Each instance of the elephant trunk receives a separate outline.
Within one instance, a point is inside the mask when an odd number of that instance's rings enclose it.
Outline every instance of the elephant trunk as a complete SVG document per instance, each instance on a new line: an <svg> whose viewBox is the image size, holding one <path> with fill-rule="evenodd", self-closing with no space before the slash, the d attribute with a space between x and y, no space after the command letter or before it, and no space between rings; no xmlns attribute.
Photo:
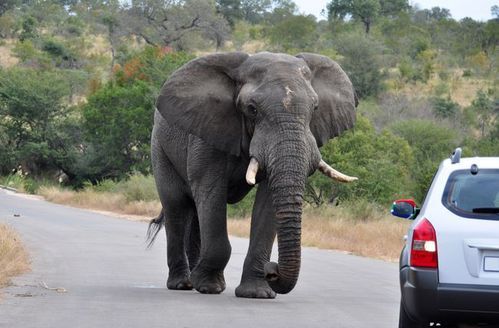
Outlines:
<svg viewBox="0 0 499 328"><path fill-rule="evenodd" d="M308 156L310 152L310 148L303 139L288 140L277 142L278 146L269 159L267 170L269 174L269 180L276 217L276 228L278 244L278 264L273 262L267 263L264 268L265 277L271 287L276 293L285 294L293 289L298 279L301 261L301 225L303 194L310 163Z"/></svg>

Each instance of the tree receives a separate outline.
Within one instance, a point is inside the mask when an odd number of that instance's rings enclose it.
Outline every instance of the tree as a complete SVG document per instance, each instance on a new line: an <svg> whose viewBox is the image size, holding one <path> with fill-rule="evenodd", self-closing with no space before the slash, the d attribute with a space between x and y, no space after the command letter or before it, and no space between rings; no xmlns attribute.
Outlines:
<svg viewBox="0 0 499 328"><path fill-rule="evenodd" d="M433 99L433 107L435 115L436 116L442 118L452 118L456 116L460 111L459 105L451 100L449 96L446 100L446 98L442 98L438 97L438 98Z"/></svg>
<svg viewBox="0 0 499 328"><path fill-rule="evenodd" d="M75 165L79 181L88 180L95 182L105 178L121 178L134 171L148 173L150 166L150 137L152 128L155 99L161 86L171 73L190 60L192 56L177 52L164 53L163 48L155 48L147 46L145 50L128 60L122 67L116 66L113 80L102 87L89 96L86 104L81 106L82 120L82 131L84 138L82 153Z"/></svg>
<svg viewBox="0 0 499 328"><path fill-rule="evenodd" d="M181 42L188 34L201 31L214 40L218 45L223 42L224 36L228 30L228 25L223 17L218 14L214 2L203 0L169 1L157 0L133 0L131 5L126 11L126 26L128 26L130 34L138 35L147 43L154 46L167 46L181 48Z"/></svg>
<svg viewBox="0 0 499 328"><path fill-rule="evenodd" d="M499 6L497 5L495 5L491 7L491 13L496 19L499 18Z"/></svg>
<svg viewBox="0 0 499 328"><path fill-rule="evenodd" d="M475 98L472 102L470 109L476 116L478 120L478 126L480 130L482 139L486 134L486 130L491 126L492 126L496 119L494 112L499 112L499 108L494 108L494 102L489 97L483 90L479 90L477 93Z"/></svg>
<svg viewBox="0 0 499 328"><path fill-rule="evenodd" d="M241 0L241 8L243 16L243 19L253 24L260 23L263 19L265 15L272 7L272 0Z"/></svg>
<svg viewBox="0 0 499 328"><path fill-rule="evenodd" d="M67 162L69 145L64 142L65 137L61 129L69 114L67 108L64 104L64 100L69 93L65 79L58 71L50 72L43 72L30 69L23 69L15 68L7 70L0 70L0 129L5 139L0 145L0 152L7 154L8 162L0 163L0 171L5 173L11 170L13 165L22 165L24 171L37 175L46 170L61 168L61 163Z"/></svg>
<svg viewBox="0 0 499 328"><path fill-rule="evenodd" d="M336 20L338 19L343 20L347 15L351 15L354 20L360 20L364 24L365 32L367 35L369 32L372 24L375 18L380 14L381 10L380 0L332 0L327 6L330 20Z"/></svg>
<svg viewBox="0 0 499 328"><path fill-rule="evenodd" d="M22 26L22 31L20 35L19 40L22 42L26 40L35 38L37 35L37 22L33 17L29 16L23 21Z"/></svg>
<svg viewBox="0 0 499 328"><path fill-rule="evenodd" d="M223 16L228 22L233 29L236 21L242 19L244 15L241 6L241 0L216 0L216 4L217 12Z"/></svg>
<svg viewBox="0 0 499 328"><path fill-rule="evenodd" d="M350 78L357 94L359 98L363 98L376 95L382 90L382 84L381 63L380 58L382 51L382 46L376 41L364 35L354 34L345 34L338 37L336 41L335 47L342 56L340 60L341 65Z"/></svg>
<svg viewBox="0 0 499 328"><path fill-rule="evenodd" d="M145 173L149 171L150 138L154 108L154 95L147 82L136 80L130 84L122 85L111 82L88 98L88 103L83 106L82 110L83 122L82 126L86 144L83 151L87 157L86 161L87 169L82 168L81 175L94 182L104 178L121 178L131 171L135 170Z"/></svg>
<svg viewBox="0 0 499 328"><path fill-rule="evenodd" d="M408 10L410 6L409 5L407 0L380 0L380 14L383 16L396 16L401 12Z"/></svg>
<svg viewBox="0 0 499 328"><path fill-rule="evenodd" d="M11 9L20 4L20 1L18 0L2 0L0 3L0 16L1 16L7 11Z"/></svg>
<svg viewBox="0 0 499 328"><path fill-rule="evenodd" d="M269 29L268 33L271 43L277 46L284 51L297 50L306 50L317 38L313 36L316 34L316 24L314 16L306 16L300 15L296 16L292 15L289 17L284 19Z"/></svg>

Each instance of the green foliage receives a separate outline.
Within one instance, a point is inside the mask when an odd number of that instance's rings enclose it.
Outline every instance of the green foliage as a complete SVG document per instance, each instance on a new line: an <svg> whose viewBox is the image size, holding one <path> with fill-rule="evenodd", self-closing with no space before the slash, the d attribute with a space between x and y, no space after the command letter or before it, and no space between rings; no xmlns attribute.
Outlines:
<svg viewBox="0 0 499 328"><path fill-rule="evenodd" d="M291 16L282 20L268 30L268 34L271 44L277 46L277 49L282 49L283 51L288 52L293 49L298 49L302 50L306 49L310 49L315 39L314 35L316 31L316 24L314 16L305 16L300 15L296 16Z"/></svg>
<svg viewBox="0 0 499 328"><path fill-rule="evenodd" d="M22 42L26 40L33 39L37 37L37 29L36 25L37 25L36 19L30 16L26 18L25 19L22 24L22 30L19 39Z"/></svg>
<svg viewBox="0 0 499 328"><path fill-rule="evenodd" d="M186 63L194 58L194 55L183 52L164 52L161 48L147 47L135 57L139 62L137 69L137 77L140 77L149 82L154 88L159 89L165 81L173 72Z"/></svg>
<svg viewBox="0 0 499 328"><path fill-rule="evenodd" d="M330 20L343 20L348 14L355 20L361 21L364 25L365 33L368 34L372 23L377 19L379 15L390 16L395 16L406 10L409 6L406 0L332 0L327 6Z"/></svg>
<svg viewBox="0 0 499 328"><path fill-rule="evenodd" d="M321 153L324 160L329 163L336 169L346 174L359 177L358 181L347 184L334 183L328 178L317 172L309 179L309 184L307 200L318 205L326 201L332 202L336 199L363 198L372 201L387 204L400 195L407 195L411 190L411 185L409 167L413 159L410 147L405 140L397 137L387 130L377 133L369 121L362 116L358 116L355 129L346 133L342 136L332 140L321 149Z"/></svg>
<svg viewBox="0 0 499 328"><path fill-rule="evenodd" d="M94 176L89 178L98 179L102 177L121 177L134 170L145 173L149 171L149 146L154 106L154 94L149 85L142 81L138 80L132 83L125 85L110 83L89 97L88 102L82 109L82 125L85 137L91 144L93 148L88 149L88 156L93 156L91 167L98 171Z"/></svg>
<svg viewBox="0 0 499 328"><path fill-rule="evenodd" d="M485 137L489 129L493 125L496 120L496 115L494 115L494 111L499 111L494 105L494 103L487 93L482 90L479 90L476 95L476 96L468 110L470 114L476 117L477 126L480 130L482 137Z"/></svg>
<svg viewBox="0 0 499 328"><path fill-rule="evenodd" d="M329 14L329 18L332 20L343 20L347 15L351 15L353 19L361 21L364 25L365 29L365 33L368 34L372 23L377 17L380 13L381 9L381 5L379 0L332 0L327 6Z"/></svg>
<svg viewBox="0 0 499 328"><path fill-rule="evenodd" d="M241 0L216 0L216 5L217 11L224 16L224 17L229 23L233 28L237 21L243 18L243 12L241 6Z"/></svg>
<svg viewBox="0 0 499 328"><path fill-rule="evenodd" d="M244 199L239 202L235 204L229 204L227 207L227 212L229 217L234 218L245 218L250 216L253 209L253 206L256 194L257 188L253 188L245 197Z"/></svg>
<svg viewBox="0 0 499 328"><path fill-rule="evenodd" d="M343 56L340 61L342 67L351 79L357 94L359 98L363 98L371 96L376 96L382 89L382 83L381 62L380 58L382 54L382 46L376 40L359 34L351 34L341 35L336 42L336 47L340 55Z"/></svg>
<svg viewBox="0 0 499 328"><path fill-rule="evenodd" d="M448 157L451 152L457 145L457 138L456 134L453 130L446 128L435 122L422 120L409 120L396 123L390 128L394 133L407 141L411 148L415 159L406 166L411 169L412 178L415 183L414 195L415 199L421 201L430 185L433 176L439 164L444 158Z"/></svg>
<svg viewBox="0 0 499 328"><path fill-rule="evenodd" d="M9 159L0 164L0 172L10 172L12 165L22 164L30 172L39 173L44 169L57 167L59 161L64 159L67 153L63 147L57 147L62 140L60 126L64 124L68 113L63 103L64 97L68 95L69 91L63 78L57 71L47 72L16 68L14 69L0 71L0 127L5 139L1 144L0 152L9 154Z"/></svg>
<svg viewBox="0 0 499 328"><path fill-rule="evenodd" d="M460 109L459 105L451 100L450 98L435 98L433 101L433 105L434 111L436 116L442 118L450 118L454 117L459 113Z"/></svg>
<svg viewBox="0 0 499 328"><path fill-rule="evenodd" d="M90 189L99 192L109 192L123 194L128 202L136 201L153 201L158 199L158 196L153 175L146 175L136 172L127 176L123 179L119 181L116 181L112 179L105 179L100 181L96 184L89 183L85 184L86 189Z"/></svg>

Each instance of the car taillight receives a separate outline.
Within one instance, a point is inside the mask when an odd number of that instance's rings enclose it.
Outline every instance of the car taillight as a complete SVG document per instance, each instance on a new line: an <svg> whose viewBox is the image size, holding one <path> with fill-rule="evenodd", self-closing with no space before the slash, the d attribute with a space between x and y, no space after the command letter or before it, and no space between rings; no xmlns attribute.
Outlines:
<svg viewBox="0 0 499 328"><path fill-rule="evenodd" d="M411 250L410 265L415 267L438 268L438 261L437 246L436 235L433 225L425 218L414 227Z"/></svg>

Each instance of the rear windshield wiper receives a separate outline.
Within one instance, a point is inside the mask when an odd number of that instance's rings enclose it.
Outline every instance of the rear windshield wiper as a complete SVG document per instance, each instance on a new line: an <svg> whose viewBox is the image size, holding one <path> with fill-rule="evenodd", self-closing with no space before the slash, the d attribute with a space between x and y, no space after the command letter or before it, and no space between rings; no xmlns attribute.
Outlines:
<svg viewBox="0 0 499 328"><path fill-rule="evenodd" d="M482 208L473 208L473 213L480 213L495 214L499 214L499 207L484 207Z"/></svg>

